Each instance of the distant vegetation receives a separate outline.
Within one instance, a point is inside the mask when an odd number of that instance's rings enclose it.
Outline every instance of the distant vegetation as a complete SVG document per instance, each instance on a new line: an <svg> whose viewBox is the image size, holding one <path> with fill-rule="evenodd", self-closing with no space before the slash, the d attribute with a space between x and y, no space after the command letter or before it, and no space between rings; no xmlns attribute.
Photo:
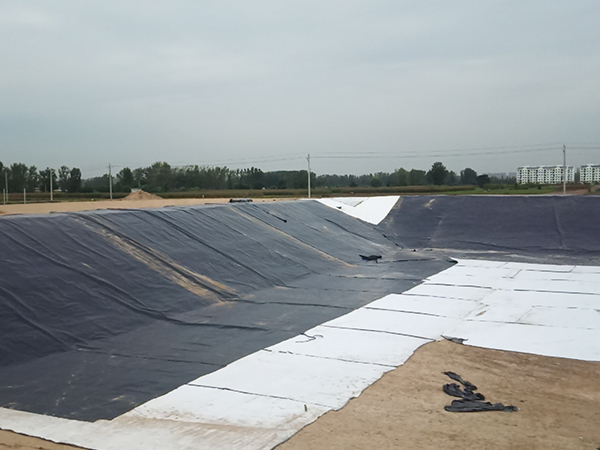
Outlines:
<svg viewBox="0 0 600 450"><path fill-rule="evenodd" d="M43 170L38 170L36 166L28 166L22 163L15 163L9 166L4 166L0 160L0 185L5 189L8 184L8 192L18 192L22 193L25 188L29 192L49 192L52 186L52 190L60 190L64 192L82 192L82 175L80 169L61 166L58 171L50 168Z"/></svg>
<svg viewBox="0 0 600 450"><path fill-rule="evenodd" d="M266 171L253 167L241 170L233 170L226 167L210 167L196 166L174 167L165 162L157 162L148 167L131 169L126 166L113 177L113 192L115 198L122 197L134 188L139 188L166 198L177 197L197 197L201 195L208 197L263 196L305 196L308 184L308 171ZM416 193L534 193L551 192L554 187L516 186L515 177L501 178L480 174L468 167L458 174L447 169L443 163L435 162L428 171L400 168L390 173L386 172L358 175L318 175L311 172L311 186L315 196L365 194ZM46 198L51 186L57 199L104 198L109 190L109 174L89 179L82 179L80 169L62 166L57 170L49 168L42 170L20 163L4 166L0 161L0 184L4 189L6 180L12 198L22 194L24 189L28 192L28 197L33 201Z"/></svg>
<svg viewBox="0 0 600 450"><path fill-rule="evenodd" d="M113 188L115 192L130 192L131 188L138 188L157 194L206 190L289 190L308 189L308 174L306 170L292 171L274 171L264 172L260 169L253 167L241 170L234 170L223 167L203 167L199 166L171 167L167 162L157 162L148 167L134 169L124 168L115 176ZM312 189L325 188L371 188L417 186L426 186L430 185L441 186L477 185L482 183L515 184L515 178L496 179L485 176L479 178L476 172L469 168L462 171L460 175L448 170L441 162L435 162L429 171L414 169L409 170L401 168L391 173L382 172L359 175L318 175L311 172L311 185ZM84 181L83 191L107 192L108 188L108 174Z"/></svg>

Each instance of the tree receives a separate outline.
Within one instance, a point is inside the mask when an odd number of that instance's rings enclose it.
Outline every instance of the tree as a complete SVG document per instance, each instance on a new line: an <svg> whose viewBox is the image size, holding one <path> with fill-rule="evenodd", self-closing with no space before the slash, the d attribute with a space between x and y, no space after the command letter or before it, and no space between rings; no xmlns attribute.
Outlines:
<svg viewBox="0 0 600 450"><path fill-rule="evenodd" d="M36 190L39 186L39 179L40 179L37 168L36 166L30 166L28 169L26 179L26 187L27 191L32 192Z"/></svg>
<svg viewBox="0 0 600 450"><path fill-rule="evenodd" d="M490 182L491 184L495 184L514 185L516 182L516 177L514 176L499 176L501 177L495 176L491 176L490 178Z"/></svg>
<svg viewBox="0 0 600 450"><path fill-rule="evenodd" d="M73 168L69 173L68 184L67 188L68 192L80 192L82 184L81 177L81 172L79 168Z"/></svg>
<svg viewBox="0 0 600 450"><path fill-rule="evenodd" d="M382 181L379 177L375 176L372 176L371 178L370 185L375 188L382 186Z"/></svg>
<svg viewBox="0 0 600 450"><path fill-rule="evenodd" d="M41 191L46 192L50 192L50 173L52 176L52 188L55 189L58 187L56 174L54 170L49 168L45 168L47 169L39 171L39 186Z"/></svg>
<svg viewBox="0 0 600 450"><path fill-rule="evenodd" d="M82 190L85 192L109 192L109 178L106 172L104 175L87 179L82 182Z"/></svg>
<svg viewBox="0 0 600 450"><path fill-rule="evenodd" d="M476 181L477 185L481 188L485 185L490 183L491 182L490 177L486 174L482 175L477 176Z"/></svg>
<svg viewBox="0 0 600 450"><path fill-rule="evenodd" d="M405 169L401 167L401 168L396 170L390 177L390 185L395 186L405 186L409 184L409 172Z"/></svg>
<svg viewBox="0 0 600 450"><path fill-rule="evenodd" d="M145 185L147 181L146 176L146 171L141 168L137 168L133 170L133 175L134 185L135 185L139 188L141 188Z"/></svg>
<svg viewBox="0 0 600 450"><path fill-rule="evenodd" d="M447 174L443 184L450 186L457 185L459 180L458 176L457 175L454 171L449 171Z"/></svg>
<svg viewBox="0 0 600 450"><path fill-rule="evenodd" d="M414 186L427 184L426 173L424 170L412 169L409 173L409 185Z"/></svg>
<svg viewBox="0 0 600 450"><path fill-rule="evenodd" d="M79 192L82 190L81 172L79 168L73 168L71 169L64 165L59 168L58 173L58 179L57 186L53 184L53 188L58 187L61 191L70 193ZM46 172L44 175L44 183L49 182L49 179Z"/></svg>
<svg viewBox="0 0 600 450"><path fill-rule="evenodd" d="M118 190L125 192L130 191L134 183L134 177L133 173L129 167L125 167L116 175L117 181L117 186Z"/></svg>
<svg viewBox="0 0 600 450"><path fill-rule="evenodd" d="M465 169L461 171L460 177L462 186L463 185L476 185L477 183L477 172L470 168L465 168Z"/></svg>
<svg viewBox="0 0 600 450"><path fill-rule="evenodd" d="M435 185L442 185L446 179L449 173L445 165L440 162L435 162L432 166L429 172L427 173L427 177L430 182Z"/></svg>
<svg viewBox="0 0 600 450"><path fill-rule="evenodd" d="M308 172L303 170L301 171L296 171L292 172L292 188L295 189L307 189L308 185Z"/></svg>
<svg viewBox="0 0 600 450"><path fill-rule="evenodd" d="M9 191L16 192L22 192L26 185L27 180L28 168L25 164L21 163L13 163L8 171Z"/></svg>
<svg viewBox="0 0 600 450"><path fill-rule="evenodd" d="M264 178L264 174L262 170L257 168L252 167L249 171L248 173L250 184L252 189L260 189L264 187L263 178Z"/></svg>
<svg viewBox="0 0 600 450"><path fill-rule="evenodd" d="M231 178L235 178L236 183L235 184L238 188L243 189L260 189L265 187L265 175L262 170L257 168L251 167L250 169L238 170L231 174Z"/></svg>
<svg viewBox="0 0 600 450"><path fill-rule="evenodd" d="M0 177L1 175L0 184L4 190L5 188L5 181L4 177L5 171L7 168L5 167L4 166L2 162L0 160Z"/></svg>
<svg viewBox="0 0 600 450"><path fill-rule="evenodd" d="M146 174L147 186L150 191L161 192L166 192L170 190L172 182L172 173L171 166L165 162L156 162L146 169Z"/></svg>
<svg viewBox="0 0 600 450"><path fill-rule="evenodd" d="M63 165L59 168L58 173L58 187L61 191L66 192L68 191L69 184L70 170L68 167Z"/></svg>
<svg viewBox="0 0 600 450"><path fill-rule="evenodd" d="M204 188L209 189L226 189L229 185L229 180L231 176L231 171L226 167L220 167L215 167L203 168L204 180Z"/></svg>

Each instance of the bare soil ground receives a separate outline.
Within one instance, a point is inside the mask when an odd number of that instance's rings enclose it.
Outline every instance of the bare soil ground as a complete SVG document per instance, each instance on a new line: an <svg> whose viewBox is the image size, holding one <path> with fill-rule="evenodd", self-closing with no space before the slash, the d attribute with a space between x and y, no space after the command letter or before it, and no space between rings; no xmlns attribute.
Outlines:
<svg viewBox="0 0 600 450"><path fill-rule="evenodd" d="M15 450L68 450L79 449L79 447L57 444L40 439L22 435L8 431L0 431L0 450L8 450L6 449Z"/></svg>
<svg viewBox="0 0 600 450"><path fill-rule="evenodd" d="M96 201L74 202L36 203L2 205L0 215L25 214L44 214L60 212L66 212L85 211L103 209L124 209L147 208L160 208L170 206L197 205L204 204L217 204L226 203L230 200L226 198L201 199L203 198L170 199L152 198L154 199L140 198L139 194L131 199L126 198L122 199ZM272 199L259 198L261 199L253 199L254 202L261 202L284 201L297 200L292 198Z"/></svg>
<svg viewBox="0 0 600 450"><path fill-rule="evenodd" d="M600 444L600 364L573 360L474 348L444 341L426 345L417 351L406 364L387 374L339 411L329 412L278 447L277 450L312 449L405 449L438 450L491 449L596 450ZM453 400L441 390L444 384L452 381L441 372L453 371L475 384L489 401L515 405L521 410L512 413L502 412L453 413L443 410Z"/></svg>
<svg viewBox="0 0 600 450"><path fill-rule="evenodd" d="M387 374L339 411L329 412L279 446L276 450L347 449L401 449L440 450L491 449L596 450L600 443L600 363L589 362L483 349L442 341L423 346L402 366ZM453 400L442 391L442 385L451 381L442 371L453 371L475 384L489 401L515 405L520 411L511 413L503 412L455 413L446 412L443 407ZM0 430L0 450L63 450L76 448L56 444Z"/></svg>

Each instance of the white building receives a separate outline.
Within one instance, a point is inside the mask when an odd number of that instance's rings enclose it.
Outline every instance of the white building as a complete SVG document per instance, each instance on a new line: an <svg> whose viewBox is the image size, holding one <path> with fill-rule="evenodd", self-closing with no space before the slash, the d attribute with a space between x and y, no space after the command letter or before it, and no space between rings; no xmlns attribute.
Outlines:
<svg viewBox="0 0 600 450"><path fill-rule="evenodd" d="M525 166L517 168L517 183L520 184L532 183L539 184L559 184L563 182L563 165L557 165L555 166ZM575 182L574 166L566 166L566 182Z"/></svg>
<svg viewBox="0 0 600 450"><path fill-rule="evenodd" d="M595 183L600 182L600 164L589 164L581 166L580 171L580 183Z"/></svg>

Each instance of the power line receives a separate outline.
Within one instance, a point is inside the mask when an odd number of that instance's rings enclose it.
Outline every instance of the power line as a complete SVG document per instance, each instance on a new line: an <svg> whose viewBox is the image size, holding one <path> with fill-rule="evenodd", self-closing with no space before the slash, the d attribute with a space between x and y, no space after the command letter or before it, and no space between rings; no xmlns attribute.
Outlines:
<svg viewBox="0 0 600 450"><path fill-rule="evenodd" d="M490 151L507 150L511 149L516 150L538 150L531 147L542 147L539 150L556 149L562 148L563 143L545 143L543 144L535 144L521 145L507 146L485 147L458 148L440 149L431 150L430 152L453 152L458 151L466 153L476 153L480 151ZM390 151L386 152L376 151L361 151L359 152L351 152L350 153L373 154L389 154L391 155L399 153L396 151ZM330 152L321 152L324 154L345 154L350 152L341 151L334 151ZM421 150L416 150L407 153L416 153L421 154L428 153Z"/></svg>
<svg viewBox="0 0 600 450"><path fill-rule="evenodd" d="M285 161L300 160L306 157L304 155L298 154L298 156L289 156L281 157L283 156L261 157L241 159L236 159L222 160L218 162L213 161L205 162L202 164L176 164L171 166L176 167L188 167L197 165L200 166L215 166L236 165L253 164Z"/></svg>
<svg viewBox="0 0 600 450"><path fill-rule="evenodd" d="M442 152L433 153L423 152L397 152L392 154L372 152L367 154L363 153L350 153L335 155L315 154L314 158L325 159L346 159L350 158L361 159L386 159L391 157L402 158L415 158L438 157L472 156L487 155L497 155L511 153L532 153L544 151L556 151L560 149L558 148L532 149L524 149L507 151L500 153L496 151L492 151L476 153L468 153L462 152L458 153Z"/></svg>
<svg viewBox="0 0 600 450"><path fill-rule="evenodd" d="M564 144L572 151L580 152L600 150L600 142L579 142L575 143L544 143L488 147L473 147L426 150L409 150L383 151L372 150L358 151L311 151L311 158L321 160L329 159L334 160L366 160L391 159L398 160L409 159L470 157L487 156L493 155L498 156L514 154L545 153L561 151ZM254 157L247 155L238 158L234 157L205 161L200 164L169 164L173 168L184 167L239 167L289 161L300 161L306 158L306 154L298 152L283 155L275 154ZM81 169L86 172L96 172L106 168L105 165L91 164ZM121 163L120 167L136 167L135 164L127 164ZM142 164L137 167L142 168L152 166Z"/></svg>
<svg viewBox="0 0 600 450"><path fill-rule="evenodd" d="M315 153L313 158L318 159L345 159L349 158L358 159L386 159L391 157L407 159L434 157L484 156L489 155L520 154L524 153L555 152L562 150L563 144L532 144L534 145L520 146L486 147L478 148L438 150L430 151L407 151L385 152L372 151L358 152L327 152ZM600 143L598 146L580 147L568 145L571 150L596 150L600 149Z"/></svg>

